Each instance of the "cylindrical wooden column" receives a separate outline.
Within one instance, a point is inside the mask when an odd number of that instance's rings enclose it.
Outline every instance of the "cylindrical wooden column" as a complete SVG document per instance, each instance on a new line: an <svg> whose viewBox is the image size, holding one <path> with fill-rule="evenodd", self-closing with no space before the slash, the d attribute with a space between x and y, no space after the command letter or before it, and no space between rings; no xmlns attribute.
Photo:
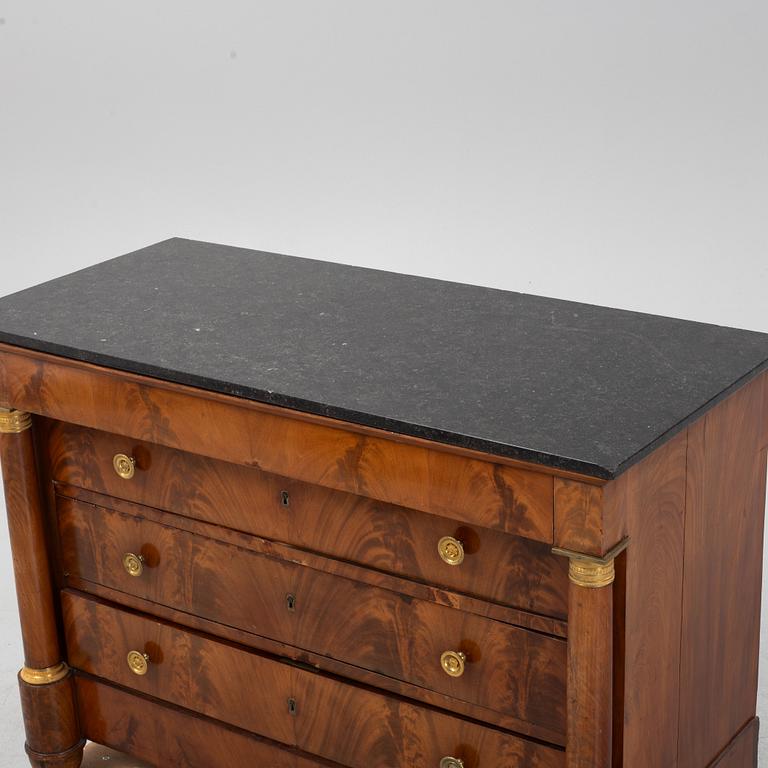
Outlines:
<svg viewBox="0 0 768 768"><path fill-rule="evenodd" d="M24 648L25 666L31 670L53 669L61 663L61 655L55 619L51 577L45 542L43 509L37 475L31 428L31 416L18 411L0 411L0 453L18 602Z"/></svg>
<svg viewBox="0 0 768 768"><path fill-rule="evenodd" d="M610 768L612 760L613 651L613 586L614 570L613 561L604 566L572 558L570 564L568 639L567 764L568 768Z"/></svg>
<svg viewBox="0 0 768 768"><path fill-rule="evenodd" d="M612 768L613 692L613 585L615 578L615 557L628 545L626 539L602 557L572 551L557 547L552 552L569 558L569 583L567 677L567 728L566 761L567 768Z"/></svg>
<svg viewBox="0 0 768 768"><path fill-rule="evenodd" d="M27 740L27 750L32 766L40 767L75 768L80 765L84 741L81 737L77 719L73 685L68 667L63 661L54 611L54 597L44 529L44 511L37 472L30 415L20 411L0 409L0 453L24 652L24 666L18 675Z"/></svg>

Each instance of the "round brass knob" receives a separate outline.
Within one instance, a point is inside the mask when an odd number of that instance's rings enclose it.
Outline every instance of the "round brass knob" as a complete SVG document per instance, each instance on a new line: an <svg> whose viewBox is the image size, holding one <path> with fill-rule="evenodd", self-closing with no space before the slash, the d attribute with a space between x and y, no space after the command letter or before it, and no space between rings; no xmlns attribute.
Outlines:
<svg viewBox="0 0 768 768"><path fill-rule="evenodd" d="M441 656L441 665L446 674L452 677L459 677L463 675L465 668L466 655L460 651L445 651Z"/></svg>
<svg viewBox="0 0 768 768"><path fill-rule="evenodd" d="M123 555L122 561L125 571L131 576L138 577L142 575L144 567L145 559L142 555L129 552Z"/></svg>
<svg viewBox="0 0 768 768"><path fill-rule="evenodd" d="M441 758L440 764L440 768L464 768L464 763L461 759L449 756Z"/></svg>
<svg viewBox="0 0 768 768"><path fill-rule="evenodd" d="M127 656L127 662L130 669L136 675L142 676L146 674L148 670L150 661L148 654L133 650L129 652Z"/></svg>
<svg viewBox="0 0 768 768"><path fill-rule="evenodd" d="M451 536L445 536L440 539L438 543L438 551L441 558L445 563L454 566L462 563L465 555L462 542Z"/></svg>
<svg viewBox="0 0 768 768"><path fill-rule="evenodd" d="M113 466L119 477L127 480L132 478L135 474L136 462L134 458L121 453L114 455L113 462Z"/></svg>

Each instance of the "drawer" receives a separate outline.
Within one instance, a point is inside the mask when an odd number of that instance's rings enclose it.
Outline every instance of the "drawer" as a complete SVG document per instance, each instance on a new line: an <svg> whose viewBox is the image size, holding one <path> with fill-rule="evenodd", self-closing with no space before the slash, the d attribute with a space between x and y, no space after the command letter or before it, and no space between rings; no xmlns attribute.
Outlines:
<svg viewBox="0 0 768 768"><path fill-rule="evenodd" d="M205 717L197 713L110 684L101 679L77 673L74 677L79 718L84 738L99 745L108 744L123 752L129 753L159 768L231 768L235 766L249 768L344 768L336 762L301 752L296 749ZM116 768L115 760L107 764L99 763L103 768ZM129 765L138 768L134 759Z"/></svg>
<svg viewBox="0 0 768 768"><path fill-rule="evenodd" d="M562 737L565 727L565 698L566 644L564 640L274 558L231 543L61 496L57 501L63 570L68 574L168 607L275 640L501 713L513 720L531 724ZM130 575L122 563L126 552L145 558L140 576ZM449 651L444 663L462 666L459 654L466 656L461 676L450 676L443 668L443 654Z"/></svg>
<svg viewBox="0 0 768 768"><path fill-rule="evenodd" d="M52 423L48 443L54 480L253 534L412 579L438 585L498 603L559 619L567 618L567 561L550 553L550 545L487 528L293 480L249 468L68 424ZM447 537L457 540L463 550L463 562L453 565L442 559L438 544ZM113 456L122 453L136 458L136 471L130 479L122 479L113 468ZM510 507L525 506L512 490L507 489ZM450 561L450 551L441 550Z"/></svg>
<svg viewBox="0 0 768 768"><path fill-rule="evenodd" d="M468 768L565 768L563 751L402 699L392 697L265 657L248 650L86 598L75 593L64 592L62 602L69 663L76 669L224 722L352 768L436 768L444 757L460 758Z"/></svg>

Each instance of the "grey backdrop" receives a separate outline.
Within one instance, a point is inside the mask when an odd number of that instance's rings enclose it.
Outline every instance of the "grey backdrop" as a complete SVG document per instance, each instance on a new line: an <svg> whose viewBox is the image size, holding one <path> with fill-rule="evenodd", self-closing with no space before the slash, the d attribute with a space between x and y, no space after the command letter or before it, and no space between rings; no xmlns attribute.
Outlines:
<svg viewBox="0 0 768 768"><path fill-rule="evenodd" d="M445 0L218 2L142 2L0 0L0 293L10 292L176 234L191 237L555 296L767 331L768 92L768 5L762 0L631 2L624 0L464 2ZM25 766L14 676L21 662L7 536L0 537L0 767Z"/></svg>

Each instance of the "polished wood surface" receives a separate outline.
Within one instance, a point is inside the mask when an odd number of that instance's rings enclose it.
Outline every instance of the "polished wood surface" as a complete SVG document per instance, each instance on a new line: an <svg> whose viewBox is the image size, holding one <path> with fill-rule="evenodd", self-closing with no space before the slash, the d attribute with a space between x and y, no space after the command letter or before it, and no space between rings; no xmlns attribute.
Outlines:
<svg viewBox="0 0 768 768"><path fill-rule="evenodd" d="M85 747L82 764L82 768L152 768L151 765L131 756L94 742L89 742Z"/></svg>
<svg viewBox="0 0 768 768"><path fill-rule="evenodd" d="M65 678L53 683L42 685L30 685L19 677L19 686L25 730L27 736L26 751L34 768L54 766L60 768L77 768L80 764L85 743L78 720L76 700L72 674L68 674Z"/></svg>
<svg viewBox="0 0 768 768"><path fill-rule="evenodd" d="M59 663L62 657L55 618L54 601L44 522L44 506L38 483L37 462L33 440L33 432L30 428L18 434L0 434L0 463L2 467L9 535L12 553L25 662L26 666L38 669L51 667Z"/></svg>
<svg viewBox="0 0 768 768"><path fill-rule="evenodd" d="M603 495L601 487L574 480L555 478L554 483L554 545L577 552L601 556L618 541L618 536L608 543L604 534Z"/></svg>
<svg viewBox="0 0 768 768"><path fill-rule="evenodd" d="M297 662L316 671L320 671L398 696L418 701L430 706L450 711L458 715L502 729L558 746L565 747L565 734L547 729L462 700L333 659L250 633L210 621L83 580L69 579L70 588L121 606L225 640L236 643L283 660L288 663Z"/></svg>
<svg viewBox="0 0 768 768"><path fill-rule="evenodd" d="M626 768L653 768L672 765L687 768L707 767L746 722L754 716L756 699L763 512L768 431L768 378L764 374L744 387L601 491L604 498L604 519L621 522L621 535L628 535L626 588L622 613L615 618L621 644L622 706L622 748L615 763Z"/></svg>
<svg viewBox="0 0 768 768"><path fill-rule="evenodd" d="M0 433L0 450L10 542L11 546L24 654L24 667L19 675L19 686L26 738L26 750L33 768L55 765L61 768L78 768L84 744L75 712L71 675L60 667L63 657L56 618L55 601L45 525L45 507L39 485L33 428L29 426L20 433ZM33 676L42 677L56 669L56 681L43 685L28 682Z"/></svg>
<svg viewBox="0 0 768 768"><path fill-rule="evenodd" d="M200 716L190 711L112 686L84 675L77 675L76 682L80 718L88 738L139 758L156 768L229 768L235 766L278 768L344 768L336 763L312 756L255 735ZM90 764L104 768L104 761Z"/></svg>
<svg viewBox="0 0 768 768"><path fill-rule="evenodd" d="M569 612L567 733L567 768L608 768L612 765L613 659L613 587L587 588L572 583L570 589Z"/></svg>
<svg viewBox="0 0 768 768"><path fill-rule="evenodd" d="M52 475L55 480L268 538L382 570L557 618L567 617L567 563L552 554L548 545L447 518L421 513L368 498L301 482L246 467L74 425L53 422L46 439ZM446 535L461 540L466 556L459 566L447 565L438 555L438 542ZM133 478L124 481L114 470L111 459L120 452L136 458L137 470Z"/></svg>
<svg viewBox="0 0 768 768"><path fill-rule="evenodd" d="M440 712L344 683L295 666L280 663L238 647L195 634L70 593L63 594L63 607L69 659L76 668L148 695L165 700L263 736L355 768L437 765L445 754L464 758L466 768L493 766L544 768L563 766L563 752ZM144 675L133 674L125 660L130 649L149 654L149 671Z"/></svg>
<svg viewBox="0 0 768 768"><path fill-rule="evenodd" d="M51 522L52 530L58 530L56 512L57 496L79 500L86 503L182 530L207 538L215 539L277 559L375 586L410 597L558 637L567 637L567 623L563 620L545 616L487 601L431 584L405 578L338 559L328 557L306 550L183 516L148 507L72 486L52 483L50 504L53 511Z"/></svg>
<svg viewBox="0 0 768 768"><path fill-rule="evenodd" d="M683 432L629 470L616 482L605 488L606 516L623 516L626 525L621 535L629 537L630 544L621 560L627 565L622 610L616 617L619 640L616 651L624 691L615 715L620 718L622 747L617 757L624 768L666 768L677 755L678 733L680 647L683 565L684 519L687 435Z"/></svg>
<svg viewBox="0 0 768 768"><path fill-rule="evenodd" d="M541 468L521 469L509 462L476 458L424 440L406 439L378 430L356 428L340 422L172 384L0 345L0 391L13 406L53 418L252 467L271 473L455 519L548 543L553 539L553 478Z"/></svg>
<svg viewBox="0 0 768 768"><path fill-rule="evenodd" d="M401 595L269 558L229 544L66 498L58 500L63 564L67 573L195 615L272 638L473 703L543 727L555 733L565 733L565 644L562 640L421 601L403 599ZM466 653L466 671L459 679L448 676L440 666L441 653L448 650ZM141 577L129 576L121 562L125 552L141 553L147 560Z"/></svg>
<svg viewBox="0 0 768 768"><path fill-rule="evenodd" d="M753 717L711 765L711 768L758 768L758 747L759 723L757 719Z"/></svg>
<svg viewBox="0 0 768 768"><path fill-rule="evenodd" d="M759 649L763 530L768 432L768 376L755 379L692 425L688 432L688 479L686 487L685 570L683 596L679 757L679 768L696 768L711 761L746 721L755 716Z"/></svg>

